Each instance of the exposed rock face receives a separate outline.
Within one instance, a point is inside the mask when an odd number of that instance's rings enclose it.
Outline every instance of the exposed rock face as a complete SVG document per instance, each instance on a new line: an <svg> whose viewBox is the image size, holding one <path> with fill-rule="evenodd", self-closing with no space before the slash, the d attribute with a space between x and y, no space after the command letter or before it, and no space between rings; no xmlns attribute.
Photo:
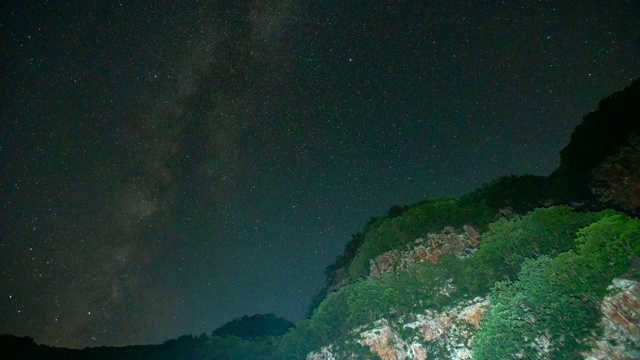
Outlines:
<svg viewBox="0 0 640 360"><path fill-rule="evenodd" d="M464 302L445 312L437 313L428 311L423 315L418 315L417 320L411 323L405 324L404 328L417 330L420 335L422 340L428 344L426 348L432 352L437 351L439 355L451 359L467 359L471 358L472 337L479 328L481 317L489 309L489 300L479 297L467 302Z"/></svg>
<svg viewBox="0 0 640 360"><path fill-rule="evenodd" d="M416 315L412 322L398 323L392 323L385 319L379 320L371 324L354 330L354 334L358 343L369 348L371 352L377 354L382 360L396 360L413 359L422 360L440 358L463 360L471 358L472 352L471 348L473 335L478 329L482 315L489 307L489 300L482 298L475 299L457 304L455 307L439 312L427 311L423 314ZM332 346L322 348L319 352L313 352L307 355L307 360L326 360L355 358L353 354L345 354L335 350Z"/></svg>
<svg viewBox="0 0 640 360"><path fill-rule="evenodd" d="M605 160L597 168L592 171L593 181L592 191L601 202L624 210L630 213L638 214L640 207L640 137L637 136L630 139L628 146L624 146L618 149L616 153Z"/></svg>
<svg viewBox="0 0 640 360"><path fill-rule="evenodd" d="M596 340L593 349L584 355L587 360L604 360L608 359L615 360L640 359L640 282L624 279L614 279L612 284L609 288L610 294L604 298L600 308L603 316L600 326L603 331L603 336Z"/></svg>
<svg viewBox="0 0 640 360"><path fill-rule="evenodd" d="M422 238L415 240L411 247L406 250L394 250L382 254L370 261L370 273L372 277L379 278L386 273L393 273L401 269L404 269L414 264L427 261L435 263L445 254L452 254L458 257L463 258L473 253L478 245L480 236L479 232L473 227L465 225L462 232L457 232L453 227L446 227L441 232L433 234L428 234L426 239Z"/></svg>
<svg viewBox="0 0 640 360"><path fill-rule="evenodd" d="M307 353L306 360L336 360L332 352L332 346L326 346L321 349L320 352L312 352L308 354Z"/></svg>
<svg viewBox="0 0 640 360"><path fill-rule="evenodd" d="M375 327L360 334L361 340L359 341L361 345L368 346L372 352L377 354L381 358L387 360L402 360L407 358L423 360L426 359L426 352L424 348L420 343L414 342L407 343L392 329L386 320L375 322Z"/></svg>

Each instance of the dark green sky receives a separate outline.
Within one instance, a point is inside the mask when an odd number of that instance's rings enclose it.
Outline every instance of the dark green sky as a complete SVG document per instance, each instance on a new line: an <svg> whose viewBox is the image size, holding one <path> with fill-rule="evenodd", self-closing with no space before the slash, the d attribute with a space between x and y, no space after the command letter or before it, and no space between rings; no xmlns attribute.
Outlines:
<svg viewBox="0 0 640 360"><path fill-rule="evenodd" d="M5 1L0 7L1 42L0 163L0 332L33 336L38 343L76 347L157 342L186 333L210 332L230 319L247 314L274 312L295 322L302 318L314 293L323 285L323 270L342 250L351 234L360 230L369 217L384 213L392 204L406 204L433 197L459 195L502 175L529 173L546 175L558 166L558 152L567 142L574 125L605 96L623 88L640 75L640 6L637 1L529 2L476 2L454 5L449 1L320 1L266 0L259 1L139 2L95 1Z"/></svg>

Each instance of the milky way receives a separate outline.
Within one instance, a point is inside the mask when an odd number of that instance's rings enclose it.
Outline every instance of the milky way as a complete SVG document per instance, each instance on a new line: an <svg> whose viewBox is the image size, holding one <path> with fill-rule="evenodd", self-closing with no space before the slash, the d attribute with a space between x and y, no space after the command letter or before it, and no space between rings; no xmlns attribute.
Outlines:
<svg viewBox="0 0 640 360"><path fill-rule="evenodd" d="M262 0L258 1L206 1L177 5L170 1L151 2L147 5L112 2L11 2L0 10L2 75L0 141L0 332L33 336L38 343L72 347L158 342L187 333L208 333L228 320L247 314L274 312L295 322L302 319L314 293L323 285L323 270L340 252L352 233L359 231L370 216L384 214L391 205L412 203L427 198L459 195L502 175L529 173L547 175L558 165L558 151L565 145L574 126L603 97L628 85L640 72L640 7L637 2L525 3L452 5L448 2Z"/></svg>

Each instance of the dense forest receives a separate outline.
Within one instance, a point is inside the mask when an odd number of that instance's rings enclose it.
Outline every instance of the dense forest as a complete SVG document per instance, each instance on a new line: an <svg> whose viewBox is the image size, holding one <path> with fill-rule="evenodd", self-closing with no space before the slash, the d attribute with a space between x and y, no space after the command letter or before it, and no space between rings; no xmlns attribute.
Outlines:
<svg viewBox="0 0 640 360"><path fill-rule="evenodd" d="M272 314L248 316L231 321L210 334L184 336L158 345L72 350L36 345L32 339L1 335L0 351L11 358L54 359L268 359L395 358L400 350L417 358L418 348L436 358L466 358L460 355L463 347L425 335L424 327L419 337L412 326L427 314L452 314L457 304L486 304L476 328L459 336L472 345L467 355L477 359L528 358L582 358L603 335L601 306L604 298L610 294L613 279L640 281L640 222L637 217L640 204L639 172L640 160L640 80L636 80L628 88L601 101L597 110L585 116L561 154L561 165L551 176L514 175L501 178L459 198L430 199L404 206L395 205L384 215L371 218L360 233L353 235L342 255L326 268L327 283L313 300L306 320L293 324ZM636 325L626 333L607 340L609 346L628 358L640 354L640 331ZM367 342L365 333L372 328L394 330L395 337L385 343L387 348ZM413 350L399 348L410 342Z"/></svg>

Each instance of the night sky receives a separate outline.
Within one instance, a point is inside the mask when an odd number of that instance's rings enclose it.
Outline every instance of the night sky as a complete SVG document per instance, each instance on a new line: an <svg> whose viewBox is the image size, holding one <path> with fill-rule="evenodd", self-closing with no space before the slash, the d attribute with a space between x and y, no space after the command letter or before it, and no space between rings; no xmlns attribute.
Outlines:
<svg viewBox="0 0 640 360"><path fill-rule="evenodd" d="M596 108L600 99L623 88L640 75L640 2L636 1L485 2L417 1L309 1L305 0L135 1L7 1L0 6L0 333L34 336L36 342L68 347L156 343L187 333L207 333L237 316L271 312L296 322L303 318L312 297L324 283L323 271L371 216L384 214L391 205L411 203L428 198L460 195L503 175L529 173L547 176L559 163L558 153L583 115Z"/></svg>

